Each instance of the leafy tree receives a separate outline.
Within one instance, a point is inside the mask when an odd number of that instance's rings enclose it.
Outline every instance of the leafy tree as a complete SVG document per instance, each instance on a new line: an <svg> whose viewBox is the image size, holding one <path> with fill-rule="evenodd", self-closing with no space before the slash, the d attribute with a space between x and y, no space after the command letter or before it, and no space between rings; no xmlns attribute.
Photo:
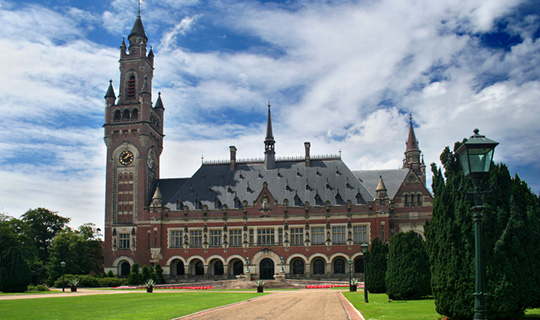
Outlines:
<svg viewBox="0 0 540 320"><path fill-rule="evenodd" d="M7 249L0 257L0 290L4 292L23 292L27 290L27 287L30 283L30 270L18 246L14 246Z"/></svg>
<svg viewBox="0 0 540 320"><path fill-rule="evenodd" d="M481 190L491 190L483 195L483 223L484 263L486 268L485 289L489 295L486 300L488 319L510 319L520 317L526 308L540 305L537 298L540 294L540 250L537 245L540 238L540 210L537 196L532 193L525 183L516 177L512 179L504 163L491 167L489 178L482 182ZM472 183L463 175L456 155L447 146L440 157L445 173L432 164L434 198L432 219L425 227L432 274L432 288L436 303L436 311L457 320L472 318L474 309L474 226L470 209L473 205L473 199L466 191L472 189ZM454 150L461 144L456 143Z"/></svg>
<svg viewBox="0 0 540 320"><path fill-rule="evenodd" d="M163 276L163 271L160 265L161 264L156 264L154 268L155 278L156 283L159 284L164 284L165 282L165 280Z"/></svg>
<svg viewBox="0 0 540 320"><path fill-rule="evenodd" d="M49 258L49 251L53 238L65 228L70 219L58 215L54 212L44 208L38 208L27 211L20 219L28 226L27 234L33 241L38 251L38 256L41 261L47 262Z"/></svg>
<svg viewBox="0 0 540 320"><path fill-rule="evenodd" d="M385 277L387 268L387 257L389 249L387 244L383 242L378 238L375 238L371 245L370 251L367 257L368 259L366 274L367 286L368 291L374 293L385 293L386 291Z"/></svg>
<svg viewBox="0 0 540 320"><path fill-rule="evenodd" d="M133 263L131 271L128 277L128 284L133 285L138 285L142 283L142 278L140 273L139 272L139 267L137 263Z"/></svg>
<svg viewBox="0 0 540 320"><path fill-rule="evenodd" d="M420 235L412 231L405 233L398 233L392 237L390 249L388 255L388 263L386 275L386 287L389 298L400 300L419 299L431 293L430 282L430 269L428 256L425 249L425 245Z"/></svg>
<svg viewBox="0 0 540 320"><path fill-rule="evenodd" d="M78 231L65 231L54 238L50 252L50 259L47 265L50 276L54 279L58 278L62 274L61 261L66 262L65 273L70 274L78 274L101 273L103 266L103 256L101 240L93 238L87 239L88 234Z"/></svg>

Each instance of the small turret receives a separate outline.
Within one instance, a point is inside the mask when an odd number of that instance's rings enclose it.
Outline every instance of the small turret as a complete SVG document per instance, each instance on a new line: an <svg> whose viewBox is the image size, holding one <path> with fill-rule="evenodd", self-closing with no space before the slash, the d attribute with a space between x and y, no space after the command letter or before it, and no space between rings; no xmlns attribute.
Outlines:
<svg viewBox="0 0 540 320"><path fill-rule="evenodd" d="M116 99L116 97L112 83L114 81L110 80L110 83L107 91L105 96L104 97L106 101L106 106L111 106L115 103Z"/></svg>
<svg viewBox="0 0 540 320"><path fill-rule="evenodd" d="M382 201L388 199L387 189L386 188L381 175L376 189L376 199Z"/></svg>

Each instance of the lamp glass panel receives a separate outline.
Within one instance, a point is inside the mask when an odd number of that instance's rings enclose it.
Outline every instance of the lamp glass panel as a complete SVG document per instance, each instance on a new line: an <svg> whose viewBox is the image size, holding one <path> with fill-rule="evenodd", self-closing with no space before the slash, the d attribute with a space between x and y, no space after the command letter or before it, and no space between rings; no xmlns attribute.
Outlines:
<svg viewBox="0 0 540 320"><path fill-rule="evenodd" d="M468 155L470 167L469 169L471 173L478 173L489 172L493 150L492 148L468 148Z"/></svg>

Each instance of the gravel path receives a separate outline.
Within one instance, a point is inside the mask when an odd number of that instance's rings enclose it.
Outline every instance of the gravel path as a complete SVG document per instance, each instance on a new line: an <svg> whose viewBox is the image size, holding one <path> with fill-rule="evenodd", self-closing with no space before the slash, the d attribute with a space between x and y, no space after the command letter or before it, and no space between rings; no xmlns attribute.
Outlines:
<svg viewBox="0 0 540 320"><path fill-rule="evenodd" d="M339 297L342 294L338 291L325 289L322 290L310 289L309 290L287 291L278 291L268 295L250 300L230 306L215 309L202 312L177 319L188 320L202 320L211 319L230 320L245 319L249 320L254 319L260 320L269 319L275 320L294 319L306 319L313 320L320 319L329 320L327 319L338 320L357 319L355 316L349 317Z"/></svg>

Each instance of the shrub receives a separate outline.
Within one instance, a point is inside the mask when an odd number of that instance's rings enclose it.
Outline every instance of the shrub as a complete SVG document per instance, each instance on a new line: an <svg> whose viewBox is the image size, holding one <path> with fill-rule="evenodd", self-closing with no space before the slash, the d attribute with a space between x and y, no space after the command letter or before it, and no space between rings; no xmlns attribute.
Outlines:
<svg viewBox="0 0 540 320"><path fill-rule="evenodd" d="M115 277L112 271L113 270L109 270L107 274L106 273L106 277L113 278Z"/></svg>
<svg viewBox="0 0 540 320"><path fill-rule="evenodd" d="M29 285L27 288L28 291L41 291L41 292L45 291L49 291L49 288L47 286L43 285L39 285L33 286L35 285Z"/></svg>
<svg viewBox="0 0 540 320"><path fill-rule="evenodd" d="M112 278L108 277L107 278L99 279L100 288L101 287L115 287L125 285L127 284L127 279Z"/></svg>
<svg viewBox="0 0 540 320"><path fill-rule="evenodd" d="M418 299L432 293L430 283L431 279L430 272L430 267L424 242L419 235L412 231L405 233L398 233L392 237L388 260L386 276L386 285L387 293L390 299L403 300Z"/></svg>

